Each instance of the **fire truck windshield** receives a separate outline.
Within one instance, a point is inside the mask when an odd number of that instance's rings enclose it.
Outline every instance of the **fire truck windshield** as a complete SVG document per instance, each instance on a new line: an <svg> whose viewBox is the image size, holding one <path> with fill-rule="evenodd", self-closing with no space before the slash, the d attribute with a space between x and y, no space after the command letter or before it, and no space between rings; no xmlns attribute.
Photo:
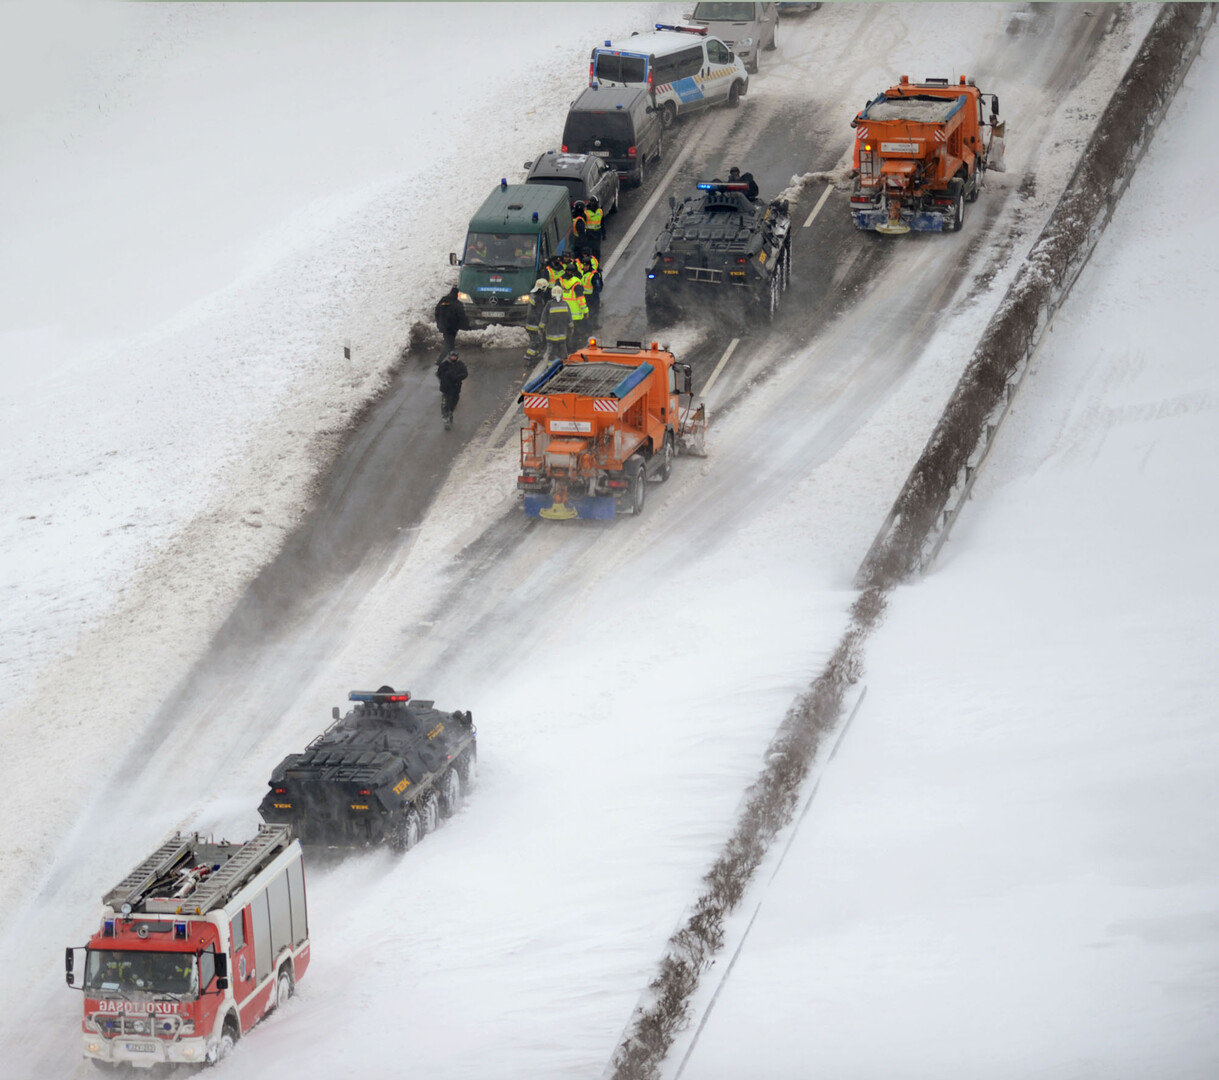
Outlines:
<svg viewBox="0 0 1219 1080"><path fill-rule="evenodd" d="M181 996L196 996L198 992L198 972L194 954L182 952L127 951L90 949L85 982L85 990L101 996L112 994L127 997L134 993Z"/></svg>

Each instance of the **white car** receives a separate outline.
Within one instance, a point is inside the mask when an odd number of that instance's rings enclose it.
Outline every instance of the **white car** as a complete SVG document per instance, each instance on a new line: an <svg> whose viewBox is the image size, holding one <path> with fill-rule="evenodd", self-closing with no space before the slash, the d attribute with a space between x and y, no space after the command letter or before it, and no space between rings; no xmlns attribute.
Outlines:
<svg viewBox="0 0 1219 1080"><path fill-rule="evenodd" d="M777 3L704 2L696 4L693 11L682 17L690 24L706 28L710 34L720 39L742 59L749 74L759 71L759 54L762 49L773 50L776 46L776 32L778 17Z"/></svg>

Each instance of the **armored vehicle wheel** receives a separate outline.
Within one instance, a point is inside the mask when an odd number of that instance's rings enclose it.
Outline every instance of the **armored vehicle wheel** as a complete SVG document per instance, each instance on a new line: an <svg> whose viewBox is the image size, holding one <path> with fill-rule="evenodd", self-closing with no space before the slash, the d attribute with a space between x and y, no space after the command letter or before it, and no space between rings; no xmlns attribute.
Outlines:
<svg viewBox="0 0 1219 1080"><path fill-rule="evenodd" d="M638 516L643 512L646 496L646 476L643 461L637 461L633 469L631 485L632 509L633 516Z"/></svg>
<svg viewBox="0 0 1219 1080"><path fill-rule="evenodd" d="M441 816L445 818L451 817L456 811L460 803L462 794L462 783L455 766L451 765L442 778L440 788L439 808Z"/></svg>
<svg viewBox="0 0 1219 1080"><path fill-rule="evenodd" d="M420 820L423 834L425 835L434 831L439 824L440 814L439 800L436 792L430 791L423 799L419 808Z"/></svg>
<svg viewBox="0 0 1219 1080"><path fill-rule="evenodd" d="M740 101L742 83L738 80L733 82L728 93L725 105L729 108L738 108Z"/></svg>
<svg viewBox="0 0 1219 1080"><path fill-rule="evenodd" d="M658 475L661 482L667 481L671 475L674 452L674 444L671 432L666 432L661 452L661 463L658 470Z"/></svg>
<svg viewBox="0 0 1219 1080"><path fill-rule="evenodd" d="M412 806L391 829L388 838L389 847L396 853L404 853L414 847L422 837L422 829L418 812Z"/></svg>
<svg viewBox="0 0 1219 1080"><path fill-rule="evenodd" d="M660 114L660 118L662 129L667 130L673 127L677 120L677 112L675 104L672 101L663 103Z"/></svg>
<svg viewBox="0 0 1219 1080"><path fill-rule="evenodd" d="M461 779L464 790L468 792L473 788L477 778L477 758L475 749L472 747L461 753L454 766Z"/></svg>

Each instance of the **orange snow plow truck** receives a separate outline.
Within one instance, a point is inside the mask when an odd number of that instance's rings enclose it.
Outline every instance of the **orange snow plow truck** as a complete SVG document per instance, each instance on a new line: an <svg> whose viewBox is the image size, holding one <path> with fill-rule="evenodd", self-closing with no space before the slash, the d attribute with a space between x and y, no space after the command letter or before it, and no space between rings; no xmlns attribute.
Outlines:
<svg viewBox="0 0 1219 1080"><path fill-rule="evenodd" d="M627 505L637 516L643 509L648 480L666 481L677 453L705 455L706 412L703 404L694 409L691 366L678 363L671 352L655 343L620 341L613 346L600 345L592 338L587 347L556 361L524 387L520 400L529 423L521 430L521 465L518 483L527 516L554 519L611 519Z"/></svg>
<svg viewBox="0 0 1219 1080"><path fill-rule="evenodd" d="M911 83L906 75L899 82L868 103L851 123L855 129L854 162L858 174L851 198L851 212L856 228L894 235L915 231L958 231L964 222L965 204L976 200L987 168L1003 172L1004 125L1000 122L997 96L984 93L963 75L955 86L946 79L929 78L922 83ZM989 121L983 110L989 102Z"/></svg>

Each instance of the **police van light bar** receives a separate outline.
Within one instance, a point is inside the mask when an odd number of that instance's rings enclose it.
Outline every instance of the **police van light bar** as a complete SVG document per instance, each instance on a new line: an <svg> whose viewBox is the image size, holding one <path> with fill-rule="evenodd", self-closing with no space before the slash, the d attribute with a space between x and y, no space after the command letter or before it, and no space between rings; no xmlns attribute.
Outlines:
<svg viewBox="0 0 1219 1080"><path fill-rule="evenodd" d="M705 36L708 32L708 27L677 26L679 25L655 23L655 30L663 30L690 33Z"/></svg>
<svg viewBox="0 0 1219 1080"><path fill-rule="evenodd" d="M349 700L354 702L375 703L402 703L410 700L410 694L406 692L370 692L350 691Z"/></svg>
<svg viewBox="0 0 1219 1080"><path fill-rule="evenodd" d="M702 182L697 185L699 190L722 192L748 192L748 183L721 183Z"/></svg>

